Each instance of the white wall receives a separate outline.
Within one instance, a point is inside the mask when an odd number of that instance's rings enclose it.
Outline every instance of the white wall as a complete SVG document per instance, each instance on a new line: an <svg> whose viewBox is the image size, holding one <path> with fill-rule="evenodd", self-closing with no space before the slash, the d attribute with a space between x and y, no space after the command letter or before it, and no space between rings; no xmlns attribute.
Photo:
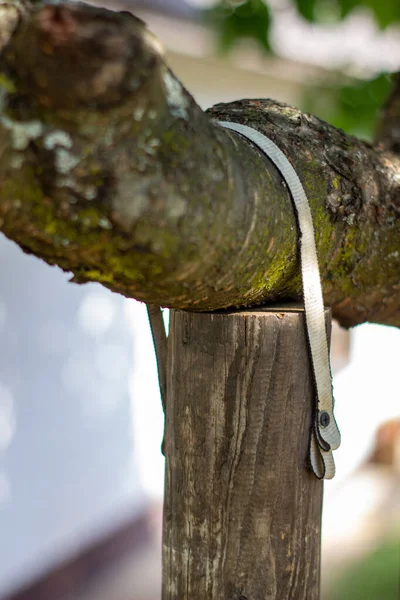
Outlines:
<svg viewBox="0 0 400 600"><path fill-rule="evenodd" d="M134 341L126 310L127 301L96 284L81 286L67 283L68 275L23 252L1 235L0 247L0 595L39 574L65 556L72 554L89 542L120 523L122 519L141 511L145 497L135 457L129 380L134 368L135 356L141 356L140 339Z"/></svg>

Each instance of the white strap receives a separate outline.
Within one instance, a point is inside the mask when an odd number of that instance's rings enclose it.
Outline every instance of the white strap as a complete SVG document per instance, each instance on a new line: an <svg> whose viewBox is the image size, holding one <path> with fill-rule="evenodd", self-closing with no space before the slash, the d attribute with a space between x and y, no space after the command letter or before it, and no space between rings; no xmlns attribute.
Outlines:
<svg viewBox="0 0 400 600"><path fill-rule="evenodd" d="M340 446L340 433L333 414L334 404L327 336L326 332L323 300L311 210L301 182L290 162L276 144L263 134L248 126L230 122L218 121L221 126L239 133L254 143L271 160L281 173L290 191L297 215L300 243L301 268L307 333L316 388L317 399L313 427L310 442L310 462L313 471L318 478L332 479L335 473L332 451Z"/></svg>

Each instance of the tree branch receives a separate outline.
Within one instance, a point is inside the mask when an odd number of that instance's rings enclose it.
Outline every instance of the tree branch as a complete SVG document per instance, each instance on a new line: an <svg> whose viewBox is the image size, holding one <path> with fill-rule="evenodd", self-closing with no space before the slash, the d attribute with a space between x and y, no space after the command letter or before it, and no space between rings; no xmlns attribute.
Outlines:
<svg viewBox="0 0 400 600"><path fill-rule="evenodd" d="M289 193L274 166L247 141L215 124L215 119L238 121L263 131L281 147L296 168L308 195L314 218L325 301L344 326L368 321L400 325L400 158L380 147L372 147L296 109L270 100L242 101L215 107L205 115L164 63L160 45L139 20L125 13L119 14L81 4L66 4L37 7L20 20L1 57L0 82L0 215L2 231L27 251L74 274L74 282L97 281L124 295L162 306L205 311L301 297L296 226Z"/></svg>

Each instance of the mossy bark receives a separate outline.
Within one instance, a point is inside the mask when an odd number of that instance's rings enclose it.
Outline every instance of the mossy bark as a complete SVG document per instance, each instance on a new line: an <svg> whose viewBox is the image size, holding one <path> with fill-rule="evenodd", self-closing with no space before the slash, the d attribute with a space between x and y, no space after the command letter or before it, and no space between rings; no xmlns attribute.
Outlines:
<svg viewBox="0 0 400 600"><path fill-rule="evenodd" d="M314 219L325 303L332 306L334 316L346 326L368 321L400 325L400 156L379 147L371 146L289 106L269 100L247 100L216 106L205 114L164 63L160 46L137 18L83 5L64 4L21 10L9 32L0 32L3 48L0 65L0 213L2 231L26 251L73 273L75 282L98 281L113 290L148 303L198 311L257 305L301 296L296 223L289 192L273 164L245 139L220 127L215 119L242 122L264 132L282 148L296 169L308 195Z"/></svg>

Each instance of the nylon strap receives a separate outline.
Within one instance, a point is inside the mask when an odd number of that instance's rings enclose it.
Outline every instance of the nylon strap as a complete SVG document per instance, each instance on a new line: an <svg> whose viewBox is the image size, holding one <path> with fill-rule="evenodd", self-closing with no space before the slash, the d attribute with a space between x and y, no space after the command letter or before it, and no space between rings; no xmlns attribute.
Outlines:
<svg viewBox="0 0 400 600"><path fill-rule="evenodd" d="M332 479L336 471L332 454L340 445L340 433L333 412L334 404L327 335L326 331L323 299L312 216L308 200L301 182L295 170L285 155L276 144L265 135L250 127L236 123L219 121L222 127L235 131L251 141L271 160L280 172L289 188L296 212L299 232L301 267L305 313L306 326L316 390L316 398L313 425L310 438L309 455L312 470L319 479Z"/></svg>
<svg viewBox="0 0 400 600"><path fill-rule="evenodd" d="M165 416L166 412L167 380L167 337L161 307L152 305L147 305L147 310L151 331L156 358L160 393L163 411Z"/></svg>

